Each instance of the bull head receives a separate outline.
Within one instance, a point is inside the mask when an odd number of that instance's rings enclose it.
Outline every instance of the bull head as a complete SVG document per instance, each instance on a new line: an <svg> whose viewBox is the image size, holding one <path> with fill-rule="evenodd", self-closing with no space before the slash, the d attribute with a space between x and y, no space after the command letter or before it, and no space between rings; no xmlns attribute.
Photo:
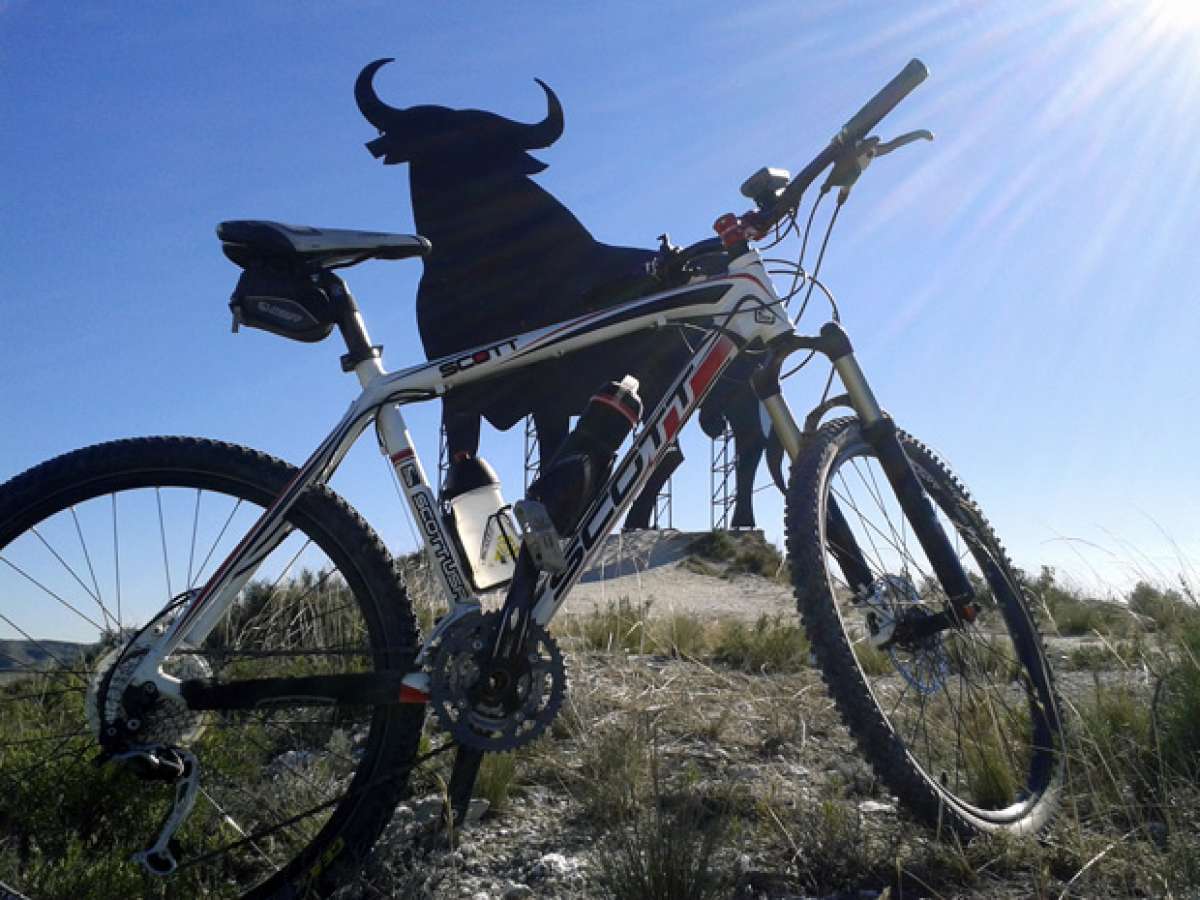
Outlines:
<svg viewBox="0 0 1200 900"><path fill-rule="evenodd" d="M548 147L561 136L564 125L563 110L554 92L541 79L535 79L546 93L548 109L546 117L537 124L519 123L489 112L477 110L456 110L439 106L425 105L399 109L384 103L375 92L372 80L379 69L393 59L380 59L369 64L360 72L355 85L355 98L362 115L380 131L380 136L366 144L369 151L386 164L417 163L458 164L468 156L475 167L481 161L490 166L516 167L523 175L542 171L546 166L524 151Z"/></svg>

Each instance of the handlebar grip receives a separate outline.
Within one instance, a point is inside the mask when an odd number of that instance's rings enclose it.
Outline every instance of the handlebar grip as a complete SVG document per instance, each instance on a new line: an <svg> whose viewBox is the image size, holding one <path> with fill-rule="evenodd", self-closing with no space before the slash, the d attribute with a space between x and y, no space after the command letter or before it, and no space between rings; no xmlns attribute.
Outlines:
<svg viewBox="0 0 1200 900"><path fill-rule="evenodd" d="M929 72L924 63L917 59L912 59L904 69L863 106L843 127L839 136L844 142L859 141L905 97L928 77Z"/></svg>

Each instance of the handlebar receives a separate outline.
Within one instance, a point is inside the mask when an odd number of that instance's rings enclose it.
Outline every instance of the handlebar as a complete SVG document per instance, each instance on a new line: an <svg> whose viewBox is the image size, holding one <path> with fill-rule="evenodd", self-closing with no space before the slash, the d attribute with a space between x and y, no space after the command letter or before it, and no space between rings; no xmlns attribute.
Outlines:
<svg viewBox="0 0 1200 900"><path fill-rule="evenodd" d="M824 149L793 178L780 194L778 200L769 211L754 214L747 222L758 234L764 234L784 217L798 206L802 195L822 171L837 160L847 148L852 148L880 121L929 76L925 63L913 58L903 70L869 100L841 129Z"/></svg>
<svg viewBox="0 0 1200 900"><path fill-rule="evenodd" d="M860 140L902 100L926 79L929 73L927 67L919 59L912 59L904 69L862 107L841 129L834 142L841 144L851 144Z"/></svg>

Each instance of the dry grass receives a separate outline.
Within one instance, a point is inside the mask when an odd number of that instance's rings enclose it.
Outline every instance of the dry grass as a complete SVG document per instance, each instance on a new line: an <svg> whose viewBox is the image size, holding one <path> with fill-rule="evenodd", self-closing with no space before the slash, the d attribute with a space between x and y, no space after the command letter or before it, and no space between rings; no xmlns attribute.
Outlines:
<svg viewBox="0 0 1200 900"><path fill-rule="evenodd" d="M640 646L663 656L631 660L613 639L597 640L573 671L590 670L570 733L547 752L558 756L584 821L605 823L606 834L619 836L621 852L608 862L606 896L705 896L701 893L657 893L677 862L713 840L704 857L715 861L705 883L728 885L739 878L747 891L764 871L787 884L792 893L821 896L835 891L891 888L894 896L1010 897L1191 896L1200 892L1200 633L1187 607L1155 606L1143 589L1144 627L1125 630L1139 619L1105 609L1097 621L1119 622L1116 634L1071 657L1076 665L1094 667L1092 678L1075 671L1063 679L1070 723L1070 782L1062 813L1044 837L984 836L968 843L937 839L899 814L864 811L864 796L889 801L872 786L851 792L841 762L859 758L807 665L784 666L764 648L787 645L799 659L792 621L771 618L754 624L690 622L676 615L664 630L644 616L639 620ZM982 797L1010 796L1012 767L998 757L1003 744L972 728L971 785ZM713 784L735 785L740 794L722 806L718 832L693 829L684 848L666 811L690 808ZM867 648L860 659L871 672L888 678L893 670L886 654ZM1007 669L1012 661L988 653L989 664ZM1053 601L1060 614L1071 605Z"/></svg>

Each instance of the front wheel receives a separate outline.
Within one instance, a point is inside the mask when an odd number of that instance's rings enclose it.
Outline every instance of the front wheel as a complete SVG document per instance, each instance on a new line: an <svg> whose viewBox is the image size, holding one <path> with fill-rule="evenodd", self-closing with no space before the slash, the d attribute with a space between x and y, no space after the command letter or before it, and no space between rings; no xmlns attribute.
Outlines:
<svg viewBox="0 0 1200 900"><path fill-rule="evenodd" d="M949 599L915 537L871 445L864 438L857 418L831 421L817 432L793 467L787 495L787 541L793 586L805 628L841 715L878 775L911 811L935 827L948 826L963 835L994 831L1036 833L1053 815L1064 772L1062 721L1051 672L1018 576L983 515L950 470L924 445L900 431L899 439L975 589L978 612L974 619L932 632L919 626L950 610Z"/></svg>
<svg viewBox="0 0 1200 900"><path fill-rule="evenodd" d="M199 775L194 805L169 846L179 868L166 876L149 874L130 857L150 848L174 802L175 786L126 764L103 760L99 737L113 719L118 689L132 676L136 635L163 624L206 582L255 521L296 476L296 470L279 460L229 444L182 438L148 438L88 447L43 464L0 487L0 882L35 900L67 898L323 897L360 864L404 790L421 734L424 706L289 704L200 712L162 698L141 716L135 740L157 748L176 748L196 759ZM201 645L182 645L163 665L169 675L217 682L368 673L405 666L418 644L416 625L389 553L357 514L325 487L311 487L285 516L291 532L261 561L254 578Z"/></svg>

